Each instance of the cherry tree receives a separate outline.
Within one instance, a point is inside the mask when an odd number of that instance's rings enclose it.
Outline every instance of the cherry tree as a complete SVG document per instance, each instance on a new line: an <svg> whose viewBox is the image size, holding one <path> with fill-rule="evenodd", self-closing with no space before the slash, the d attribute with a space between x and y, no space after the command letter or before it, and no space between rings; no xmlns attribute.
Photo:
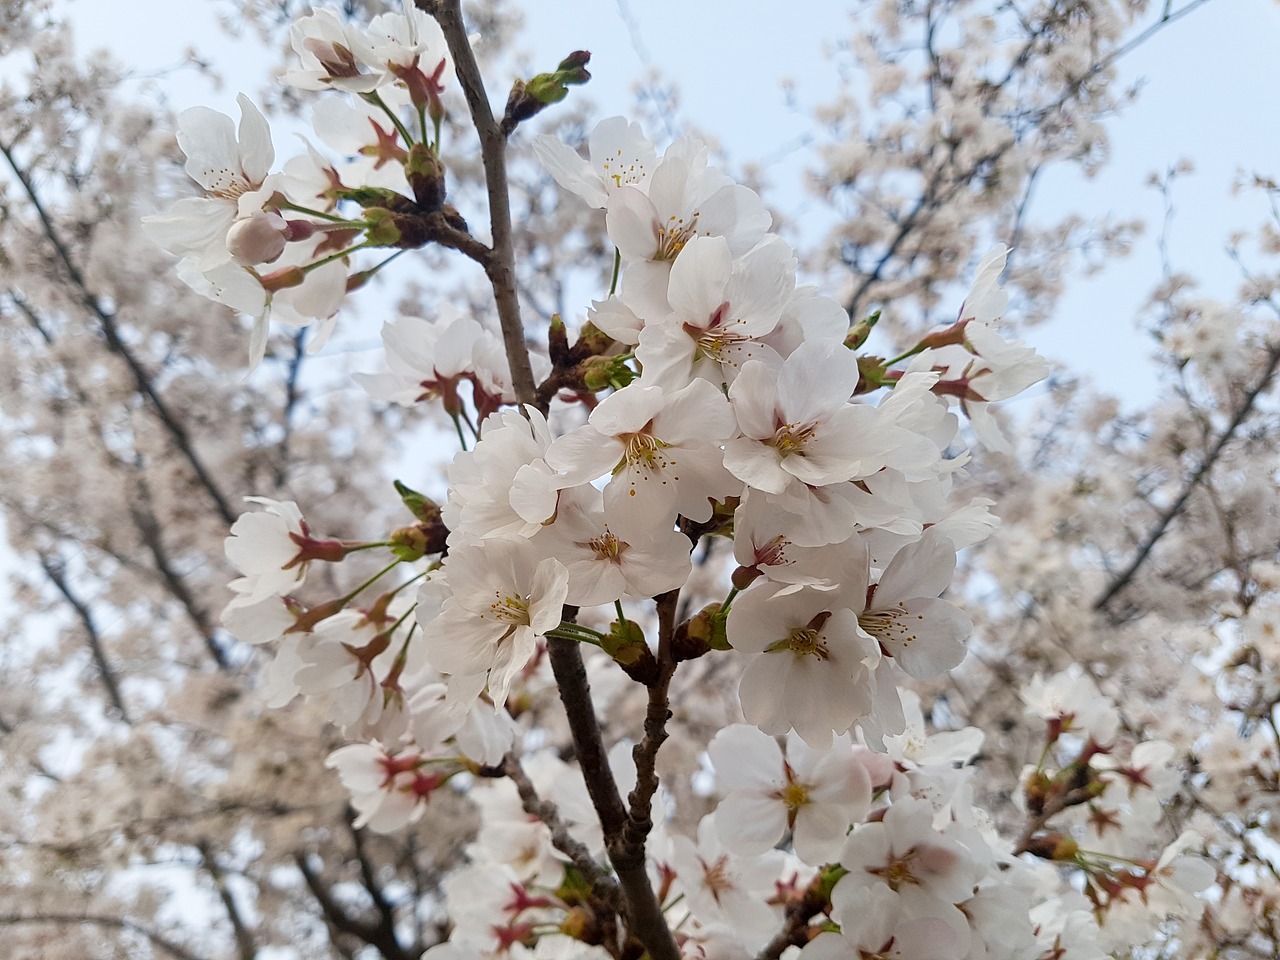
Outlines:
<svg viewBox="0 0 1280 960"><path fill-rule="evenodd" d="M1275 284L1253 268L1240 305L1209 304L1171 270L1152 310L1179 403L1124 421L1081 394L1033 429L1003 421L997 406L1044 379L1049 368L1010 328L1046 313L1073 245L1124 241L1124 227L1031 226L1027 201L1038 173L1054 162L1096 163L1118 57L1189 10L1100 3L1003 8L1007 23L961 4L875 8L848 50L865 78L830 106L823 191L851 216L822 251L797 255L756 191L732 179L695 135L655 144L637 122L570 114L591 61L581 50L514 84L474 48L474 25L501 36L502 10L423 0L391 11L290 10L285 102L315 106L308 143L281 162L266 114L243 94L232 117L199 106L163 122L111 99L112 67L79 67L39 8L16 11L4 28L37 55L29 95L5 100L13 191L2 251L19 279L6 292L14 368L32 371L11 386L9 537L43 575L19 599L73 611L54 642L16 646L3 731L16 744L7 838L20 864L4 916L26 949L109 955L475 957L1056 957L1222 949L1267 956L1275 872L1264 837L1274 793L1276 695L1268 673L1275 539L1259 486L1274 475L1263 415L1280 351L1264 315ZM458 285L413 298L382 326L386 365L319 401L310 356L414 260L460 270ZM379 468L400 437L432 448L392 485ZM175 870L206 895L175 921ZM599 286L590 302L564 302L574 272ZM94 696L57 665L88 661ZM895 348L882 357L867 346L876 323ZM1118 478L1141 476L1139 501Z"/></svg>

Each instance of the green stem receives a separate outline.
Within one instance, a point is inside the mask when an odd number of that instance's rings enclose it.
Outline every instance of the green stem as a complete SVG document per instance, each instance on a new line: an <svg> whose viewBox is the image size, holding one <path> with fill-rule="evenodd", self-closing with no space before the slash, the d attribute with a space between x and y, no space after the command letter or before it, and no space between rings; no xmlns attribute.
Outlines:
<svg viewBox="0 0 1280 960"><path fill-rule="evenodd" d="M890 360L884 362L884 367L887 368L893 365L918 354L922 352L925 348L921 344L911 349Z"/></svg>
<svg viewBox="0 0 1280 960"><path fill-rule="evenodd" d="M328 256L305 266L302 269L305 274L337 260L347 257L351 254L369 246L368 240Z"/></svg>
<svg viewBox="0 0 1280 960"><path fill-rule="evenodd" d="M415 142L412 136L396 114L386 103L377 92L373 91L362 95L363 99L379 107L389 118L405 142L406 147L411 147Z"/></svg>
<svg viewBox="0 0 1280 960"><path fill-rule="evenodd" d="M393 596L403 589L422 579L441 566L441 562L438 560L432 563L426 570L421 571L390 591L390 595Z"/></svg>
<svg viewBox="0 0 1280 960"><path fill-rule="evenodd" d="M303 206L290 201L279 203L278 208L282 210L287 210L318 218L331 223L359 227L361 223L360 221L353 221L347 218Z"/></svg>
<svg viewBox="0 0 1280 960"><path fill-rule="evenodd" d="M355 543L346 541L341 542L345 550L349 553L378 548L392 546L391 541L372 541Z"/></svg>
<svg viewBox="0 0 1280 960"><path fill-rule="evenodd" d="M344 606L349 603L364 590L375 583L403 561L396 559L343 597L340 601Z"/></svg>
<svg viewBox="0 0 1280 960"><path fill-rule="evenodd" d="M615 247L615 254L612 275L609 292L609 296L612 296L616 291L620 273L621 255L619 249Z"/></svg>
<svg viewBox="0 0 1280 960"><path fill-rule="evenodd" d="M479 439L479 430L470 417L465 408L461 408L459 412L463 420L471 431L474 438L477 440Z"/></svg>
<svg viewBox="0 0 1280 960"><path fill-rule="evenodd" d="M737 587L732 587L727 595L725 600L721 606L720 611L721 614L727 614L733 601L740 592Z"/></svg>
<svg viewBox="0 0 1280 960"><path fill-rule="evenodd" d="M462 424L460 416L456 413L451 413L450 417L455 427L462 451L465 452L468 450L466 438L462 428Z"/></svg>
<svg viewBox="0 0 1280 960"><path fill-rule="evenodd" d="M563 622L556 627L546 633L545 637L562 639L599 646L604 638L599 632L583 626L566 622Z"/></svg>

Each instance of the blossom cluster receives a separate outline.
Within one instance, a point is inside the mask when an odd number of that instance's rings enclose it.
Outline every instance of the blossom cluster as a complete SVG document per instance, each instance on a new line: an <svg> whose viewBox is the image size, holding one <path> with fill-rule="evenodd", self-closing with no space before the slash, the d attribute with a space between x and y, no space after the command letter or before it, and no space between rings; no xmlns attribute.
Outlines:
<svg viewBox="0 0 1280 960"><path fill-rule="evenodd" d="M984 257L955 319L890 360L864 350L875 317L851 326L843 306L797 280L798 262L757 195L712 165L708 146L685 136L659 152L634 123L614 117L590 133L586 159L554 137L539 137L534 148L559 187L600 211L616 259L611 289L589 309L572 348L558 317L535 373L545 391L521 395L499 341L481 319L443 310L433 319L402 317L383 329L389 372L359 378L374 398L407 405L439 402L464 444L449 466L443 504L400 486L415 522L374 541L315 538L295 503L270 501L234 524L226 553L241 572L222 622L244 642L277 644L266 696L279 706L302 694L356 741L329 756L360 814L356 825L389 832L415 822L446 783L470 790L484 822L467 865L443 885L453 936L428 956L604 957L611 929L596 890L618 865L581 776L521 725L521 698L545 680L549 642L599 649L592 665L661 691L684 661L720 657L734 673L742 722L725 726L705 746L720 803L687 835L659 821L646 828L643 862L684 957L776 956L945 958L1100 957L1098 923L1133 908L1110 941L1137 941L1213 877L1177 856L1188 838L1145 866L1131 856L1136 824L1149 822L1167 786L1165 748L1143 743L1113 765L1106 706L1057 703L1050 744L1084 727L1088 738L1058 772L1037 766L1023 784L1032 825L1020 842L1002 839L972 799L976 730L929 737L910 682L938 680L963 660L972 622L948 593L960 550L984 540L997 523L984 499L957 502L954 483L969 459L960 413L984 447L1007 448L989 404L1014 397L1048 373L1044 360L1002 334L1004 246ZM322 10L295 25L293 86L347 94L315 122L326 145L356 158L332 165L313 149L273 179L267 124L245 99L238 142L230 119L205 110L184 114L179 141L204 192L148 225L196 288L257 317L251 355L264 354L268 305L287 322L329 321L357 279L350 258L361 247L466 246L466 225L446 210L439 137L449 62L436 21L412 8L356 30ZM312 565L386 549L390 563L343 595L310 605L297 596ZM610 756L610 778L633 797L642 794L642 749L632 766L623 742ZM361 593L404 567L417 571L360 608ZM1090 905L1046 862L1084 872ZM552 802L557 813L530 820L531 795ZM1087 806L1085 822L1048 821ZM339 203L360 205L360 220L339 215Z"/></svg>

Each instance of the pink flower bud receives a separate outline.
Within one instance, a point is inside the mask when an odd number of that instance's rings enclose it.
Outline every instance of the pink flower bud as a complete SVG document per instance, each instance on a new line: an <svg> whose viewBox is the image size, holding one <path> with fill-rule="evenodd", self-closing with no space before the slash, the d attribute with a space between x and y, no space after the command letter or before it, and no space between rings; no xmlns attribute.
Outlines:
<svg viewBox="0 0 1280 960"><path fill-rule="evenodd" d="M228 249L237 262L244 266L275 262L283 252L288 239L286 235L287 227L286 221L278 214L260 210L249 217L235 221L228 232L226 243Z"/></svg>

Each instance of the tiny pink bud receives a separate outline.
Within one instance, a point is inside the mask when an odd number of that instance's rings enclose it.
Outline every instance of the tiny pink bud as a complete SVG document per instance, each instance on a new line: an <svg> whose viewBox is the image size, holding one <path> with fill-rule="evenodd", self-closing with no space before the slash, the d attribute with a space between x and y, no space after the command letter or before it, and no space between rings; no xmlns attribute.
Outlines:
<svg viewBox="0 0 1280 960"><path fill-rule="evenodd" d="M262 285L265 290L273 293L283 289L299 286L306 280L306 272L300 266L293 266L284 268L262 276L259 278Z"/></svg>
<svg viewBox="0 0 1280 960"><path fill-rule="evenodd" d="M260 211L248 217L235 221L228 232L226 241L227 249L242 267L273 262L281 256L288 241L286 221L276 213Z"/></svg>

